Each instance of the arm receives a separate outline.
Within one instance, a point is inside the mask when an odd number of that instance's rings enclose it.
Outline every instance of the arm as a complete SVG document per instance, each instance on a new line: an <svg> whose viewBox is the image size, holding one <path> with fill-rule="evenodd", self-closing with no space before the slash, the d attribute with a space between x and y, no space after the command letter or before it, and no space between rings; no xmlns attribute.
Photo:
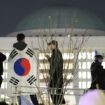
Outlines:
<svg viewBox="0 0 105 105"><path fill-rule="evenodd" d="M62 54L59 52L58 51L55 57L55 63L54 61L55 65L55 69L57 73L58 78L60 78L61 80L63 73L63 61Z"/></svg>
<svg viewBox="0 0 105 105"><path fill-rule="evenodd" d="M49 63L51 59L49 55L45 55L45 57L48 59Z"/></svg>

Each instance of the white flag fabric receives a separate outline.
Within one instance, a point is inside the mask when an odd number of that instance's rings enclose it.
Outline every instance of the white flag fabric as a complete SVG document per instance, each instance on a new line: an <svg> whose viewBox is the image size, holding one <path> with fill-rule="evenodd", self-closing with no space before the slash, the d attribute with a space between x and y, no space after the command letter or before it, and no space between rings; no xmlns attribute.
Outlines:
<svg viewBox="0 0 105 105"><path fill-rule="evenodd" d="M24 96L20 96L21 105L33 105L33 103L28 99Z"/></svg>
<svg viewBox="0 0 105 105"><path fill-rule="evenodd" d="M25 50L20 51L14 48L13 49L10 54L8 62L9 63L8 78L8 85L9 83L8 87L10 90L9 89L9 94L12 94L10 93L14 94L21 93L23 96L25 92L26 93L30 94L29 93L31 94L36 93L37 93L37 88L34 87L37 86L37 60L35 59L33 50L28 46L24 49Z"/></svg>

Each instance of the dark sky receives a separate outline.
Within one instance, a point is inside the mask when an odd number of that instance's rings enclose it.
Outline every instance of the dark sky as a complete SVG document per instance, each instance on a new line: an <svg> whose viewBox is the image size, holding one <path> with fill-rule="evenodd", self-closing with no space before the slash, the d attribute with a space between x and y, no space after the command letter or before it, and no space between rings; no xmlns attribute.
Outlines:
<svg viewBox="0 0 105 105"><path fill-rule="evenodd" d="M71 7L70 6L79 8L84 9L85 9L94 13L95 14L101 19L105 22L105 0L0 0L0 36L5 36L7 34L12 32L15 28L18 23L26 16L36 10L41 9L46 7L57 6L55 7L60 6L67 6Z"/></svg>

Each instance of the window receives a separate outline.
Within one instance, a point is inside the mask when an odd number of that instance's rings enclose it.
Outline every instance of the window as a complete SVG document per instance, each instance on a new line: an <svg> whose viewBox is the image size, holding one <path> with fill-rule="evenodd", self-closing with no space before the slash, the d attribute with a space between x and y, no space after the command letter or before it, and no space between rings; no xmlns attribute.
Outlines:
<svg viewBox="0 0 105 105"><path fill-rule="evenodd" d="M87 59L92 59L92 54L89 52L87 52Z"/></svg>
<svg viewBox="0 0 105 105"><path fill-rule="evenodd" d="M89 72L87 72L87 78L90 79L91 79L91 73Z"/></svg>
<svg viewBox="0 0 105 105"><path fill-rule="evenodd" d="M61 54L63 55L63 57L64 60L73 59L74 58L74 54L72 53L65 53Z"/></svg>
<svg viewBox="0 0 105 105"><path fill-rule="evenodd" d="M86 69L87 68L86 63L87 62L83 62L82 65L82 69Z"/></svg>
<svg viewBox="0 0 105 105"><path fill-rule="evenodd" d="M86 82L84 80L83 82L79 82L79 88L82 89L86 89L87 87Z"/></svg>
<svg viewBox="0 0 105 105"><path fill-rule="evenodd" d="M83 52L82 54L82 58L85 59L86 59L87 55L86 57L86 52Z"/></svg>
<svg viewBox="0 0 105 105"><path fill-rule="evenodd" d="M85 79L87 78L86 72L82 72L82 78Z"/></svg>
<svg viewBox="0 0 105 105"><path fill-rule="evenodd" d="M67 63L65 64L64 65L64 69L72 69L73 68L73 64L71 63Z"/></svg>
<svg viewBox="0 0 105 105"><path fill-rule="evenodd" d="M87 87L88 89L91 85L91 82L89 80L87 83Z"/></svg>
<svg viewBox="0 0 105 105"><path fill-rule="evenodd" d="M87 69L90 69L91 63L92 62L87 62Z"/></svg>

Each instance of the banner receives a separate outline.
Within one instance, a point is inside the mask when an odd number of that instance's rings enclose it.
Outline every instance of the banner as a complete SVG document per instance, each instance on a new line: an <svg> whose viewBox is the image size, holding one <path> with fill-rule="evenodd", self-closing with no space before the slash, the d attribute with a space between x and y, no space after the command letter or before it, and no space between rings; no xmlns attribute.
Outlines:
<svg viewBox="0 0 105 105"><path fill-rule="evenodd" d="M24 50L20 51L14 48L11 52L8 60L9 66L8 75L9 73L8 78L8 84L10 85L8 85L10 89L9 91L13 94L22 93L20 94L30 93L30 94L37 91L37 89L35 88L37 85L37 62L34 56L34 53L32 49L27 46Z"/></svg>

